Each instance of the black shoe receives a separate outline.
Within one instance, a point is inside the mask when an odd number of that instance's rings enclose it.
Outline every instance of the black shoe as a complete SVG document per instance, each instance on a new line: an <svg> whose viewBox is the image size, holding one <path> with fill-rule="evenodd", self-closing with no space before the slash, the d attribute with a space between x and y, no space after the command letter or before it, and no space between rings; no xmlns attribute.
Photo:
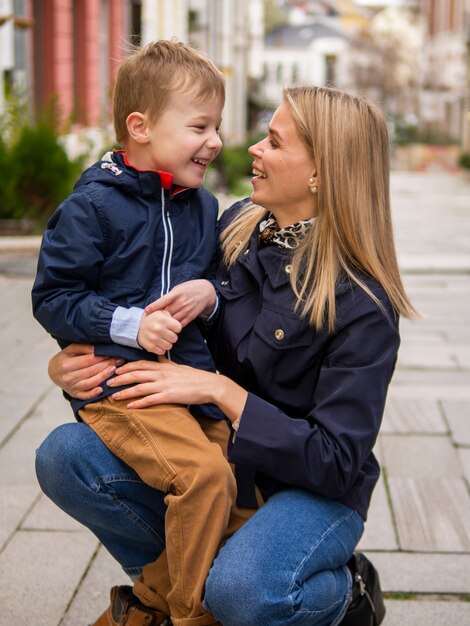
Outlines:
<svg viewBox="0 0 470 626"><path fill-rule="evenodd" d="M359 552L354 554L347 564L353 577L353 586L351 603L341 623L341 626L379 626L383 621L385 614L385 606L380 584L378 572L364 554Z"/></svg>

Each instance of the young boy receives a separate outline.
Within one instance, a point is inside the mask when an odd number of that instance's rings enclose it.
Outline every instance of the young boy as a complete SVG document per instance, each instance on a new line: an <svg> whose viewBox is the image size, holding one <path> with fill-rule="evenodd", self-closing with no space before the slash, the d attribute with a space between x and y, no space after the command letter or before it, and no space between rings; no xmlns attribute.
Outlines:
<svg viewBox="0 0 470 626"><path fill-rule="evenodd" d="M181 282L205 277L211 270L217 239L217 201L203 186L206 169L222 148L219 131L224 100L224 77L210 60L187 45L160 40L134 51L120 64L112 103L117 142L124 147L86 170L70 195L51 217L44 235L32 294L34 317L64 346L70 343L94 343L95 353L129 360L156 359L171 348L171 360L213 371L213 363L198 326L193 321L184 327L165 310L145 315L143 308ZM109 396L118 390L103 385L103 394L91 402L70 399L76 414L96 432L110 450L132 467L146 483L166 493L165 553L144 568L132 591L128 587L112 588L111 605L95 624L160 624L170 615L175 626L202 626L218 623L201 605L204 581L221 541L227 536L227 519L232 533L252 512L235 507L236 488L234 477L223 453L228 437L228 428L217 406L189 407L166 405L131 411L125 403Z"/></svg>

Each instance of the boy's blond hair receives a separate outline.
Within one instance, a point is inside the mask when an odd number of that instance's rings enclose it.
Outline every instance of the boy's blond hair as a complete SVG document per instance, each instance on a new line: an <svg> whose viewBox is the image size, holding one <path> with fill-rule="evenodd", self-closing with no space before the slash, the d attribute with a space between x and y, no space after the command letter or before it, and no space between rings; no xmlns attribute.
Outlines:
<svg viewBox="0 0 470 626"><path fill-rule="evenodd" d="M139 112L148 116L151 124L165 111L171 92L187 90L202 100L209 97L220 98L224 103L225 95L225 80L223 74L209 58L185 43L165 40L158 40L141 47L131 46L131 54L122 61L119 68L114 89L113 104L113 114L116 139L119 144L124 145L128 137L126 122L128 115L133 112Z"/></svg>

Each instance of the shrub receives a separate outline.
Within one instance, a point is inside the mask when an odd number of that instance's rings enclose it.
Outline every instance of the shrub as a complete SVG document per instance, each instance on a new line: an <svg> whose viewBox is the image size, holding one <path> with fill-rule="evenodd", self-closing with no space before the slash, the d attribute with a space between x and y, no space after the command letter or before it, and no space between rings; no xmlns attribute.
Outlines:
<svg viewBox="0 0 470 626"><path fill-rule="evenodd" d="M245 143L235 146L225 146L219 156L217 162L218 170L222 178L223 183L229 193L239 193L240 187L243 187L243 179L251 175L251 169L253 161L253 157L248 152L248 148L259 140L260 136L256 136L247 139Z"/></svg>
<svg viewBox="0 0 470 626"><path fill-rule="evenodd" d="M470 152L464 152L460 155L459 160L459 164L462 168L466 169L470 169Z"/></svg>
<svg viewBox="0 0 470 626"><path fill-rule="evenodd" d="M70 159L60 142L57 124L58 115L53 102L40 116L36 123L31 122L30 115L22 96L12 96L7 99L5 108L0 118L0 166L2 174L0 181L0 219L15 219L26 218L34 220L42 227L57 205L70 193L82 167L81 159Z"/></svg>
<svg viewBox="0 0 470 626"><path fill-rule="evenodd" d="M18 217L15 213L15 202L13 170L8 146L0 134L0 170L1 174L0 179L0 196L1 200L0 205L0 218L11 219Z"/></svg>
<svg viewBox="0 0 470 626"><path fill-rule="evenodd" d="M14 192L13 205L13 212L16 217L23 217L32 218L43 224L60 202L70 193L81 170L81 163L69 159L64 149L59 142L55 129L51 123L44 119L33 126L27 125L23 126L9 151L10 166L12 170Z"/></svg>

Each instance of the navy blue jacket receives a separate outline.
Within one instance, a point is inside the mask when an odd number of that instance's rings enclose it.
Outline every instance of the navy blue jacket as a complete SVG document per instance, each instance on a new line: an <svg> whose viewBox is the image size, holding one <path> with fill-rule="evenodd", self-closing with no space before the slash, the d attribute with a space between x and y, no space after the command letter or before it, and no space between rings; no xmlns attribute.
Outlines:
<svg viewBox="0 0 470 626"><path fill-rule="evenodd" d="M73 342L95 344L95 354L122 357L127 360L156 359L156 355L134 348L112 343L110 336L111 319L117 306L143 308L181 282L206 277L212 272L217 242L218 202L206 189L173 189L171 173L151 171L139 171L127 165L121 152L113 152L113 161L100 161L85 171L75 186L73 193L60 205L49 220L40 251L37 274L32 293L33 311L36 318L57 340L61 347ZM184 328L171 352L173 361L213 371L214 365L198 325L194 322ZM216 407L205 405L202 409L203 414L219 419L224 417ZM76 411L87 402L73 399L72 405ZM114 392L106 387L102 397Z"/></svg>
<svg viewBox="0 0 470 626"><path fill-rule="evenodd" d="M317 332L294 312L295 297L289 282L290 250L259 243L256 232L252 235L249 247L228 273L220 267L216 281L222 304L219 316L209 338L209 343L218 369L248 390L249 395L229 458L236 466L240 504L255 506L253 484L255 479L265 498L289 484L341 502L359 512L365 520L372 492L381 471L372 451L380 427L388 386L394 369L399 342L397 318L384 291L376 281L366 278L367 285L383 305L384 311L359 287L347 279L340 281L336 289L337 327L333 333ZM242 203L226 211L221 218L220 230L226 226Z"/></svg>

